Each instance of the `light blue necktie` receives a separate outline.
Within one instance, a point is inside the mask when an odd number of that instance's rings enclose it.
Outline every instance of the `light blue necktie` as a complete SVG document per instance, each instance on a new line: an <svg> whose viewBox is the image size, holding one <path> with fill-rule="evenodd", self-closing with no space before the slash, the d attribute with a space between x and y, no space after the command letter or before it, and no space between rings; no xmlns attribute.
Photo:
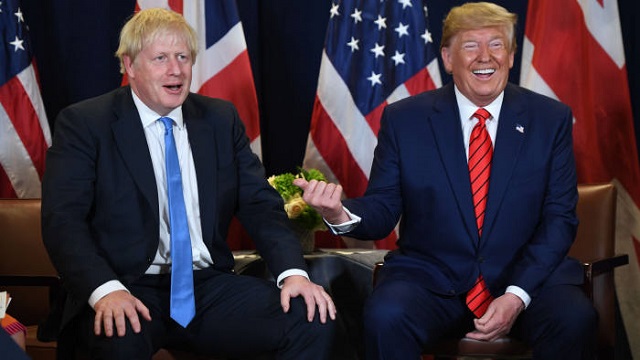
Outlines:
<svg viewBox="0 0 640 360"><path fill-rule="evenodd" d="M168 203L170 220L169 229L170 227L171 258L172 264L171 279L170 317L185 328L195 316L195 305L193 279L191 244L187 219L186 209L183 196L183 191L180 168L173 133L173 119L166 117L160 117L165 127L165 154L166 174L168 193Z"/></svg>

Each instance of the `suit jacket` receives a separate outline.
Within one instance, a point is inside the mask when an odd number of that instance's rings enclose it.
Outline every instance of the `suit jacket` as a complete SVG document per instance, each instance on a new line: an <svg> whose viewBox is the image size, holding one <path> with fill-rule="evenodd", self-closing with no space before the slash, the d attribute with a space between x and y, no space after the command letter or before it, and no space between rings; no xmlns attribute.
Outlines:
<svg viewBox="0 0 640 360"><path fill-rule="evenodd" d="M53 143L47 154L42 201L42 230L44 242L53 263L59 272L68 295L63 324L87 304L88 297L97 287L110 280L118 279L126 286L143 275L154 257L159 243L159 213L156 183L144 131L129 87L123 87L101 96L75 104L63 110L57 118ZM280 195L266 182L263 168L259 160L251 151L241 120L231 103L190 93L182 107L196 171L203 239L218 270L232 272L234 261L226 240L229 225L233 216L237 216L252 237L258 250L275 275L291 268L306 269L299 242L290 230Z"/></svg>
<svg viewBox="0 0 640 360"><path fill-rule="evenodd" d="M361 224L347 235L363 239L373 239L385 237L400 220L398 249L387 256L386 263L390 266L402 266L435 292L450 295L460 294L469 290L481 271L493 295L502 294L507 285L517 285L533 296L541 286L563 283L581 284L583 275L579 263L566 255L574 239L578 222L575 213L577 198L577 184L572 142L572 114L567 105L511 84L506 87L497 130L483 230L481 239L476 224L466 157L454 88L451 83L442 88L388 105L383 114L368 188L363 198L345 200L343 205L362 218Z"/></svg>

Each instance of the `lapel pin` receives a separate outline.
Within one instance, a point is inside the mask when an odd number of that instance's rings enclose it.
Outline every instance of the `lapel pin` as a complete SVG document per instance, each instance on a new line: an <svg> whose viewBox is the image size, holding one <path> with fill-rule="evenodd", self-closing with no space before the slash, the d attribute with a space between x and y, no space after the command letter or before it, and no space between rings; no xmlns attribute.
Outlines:
<svg viewBox="0 0 640 360"><path fill-rule="evenodd" d="M516 124L516 127L515 128L518 132L523 133L524 133L524 126L520 125L521 124Z"/></svg>

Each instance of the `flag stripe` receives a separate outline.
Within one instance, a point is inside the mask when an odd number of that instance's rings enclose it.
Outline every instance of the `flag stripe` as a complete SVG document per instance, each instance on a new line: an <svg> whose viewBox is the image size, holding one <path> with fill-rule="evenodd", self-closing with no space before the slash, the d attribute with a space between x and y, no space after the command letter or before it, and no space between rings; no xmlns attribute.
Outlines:
<svg viewBox="0 0 640 360"><path fill-rule="evenodd" d="M258 119L258 110L256 106L257 100L254 89L254 83L252 78L239 75L244 73L242 70L250 66L248 52L244 51L223 69L217 73L204 83L198 92L207 94L208 96L222 98L231 101L237 108L241 119ZM252 121L245 124L248 137L253 141L258 138L260 134L260 130L258 121ZM232 88L221 87L220 84L228 84L236 82Z"/></svg>
<svg viewBox="0 0 640 360"><path fill-rule="evenodd" d="M7 125L13 128L12 130L7 129L7 131L11 131L16 135L17 141L13 146L21 145L40 172L40 177L43 169L44 161L44 154L46 150L46 145L42 131L35 111L27 94L18 76L11 79L0 88L0 97L4 109L3 120L6 118L11 124L3 124L6 130Z"/></svg>
<svg viewBox="0 0 640 360"><path fill-rule="evenodd" d="M1 187L5 187L12 186L16 195L20 198L39 198L41 195L40 173L42 172L42 161L44 157L44 151L47 149L42 149L42 154L38 156L39 162L33 162L29 152L22 141L11 119L5 109L4 105L0 107L0 163L10 183ZM4 85L0 93L0 97L4 97ZM35 164L40 165L39 169L35 168Z"/></svg>
<svg viewBox="0 0 640 360"><path fill-rule="evenodd" d="M237 22L221 40L200 53L194 67L192 90L197 91L201 87L203 82L207 80L222 70L231 63L239 56L247 51L242 24ZM200 40L202 47L204 44L203 40Z"/></svg>
<svg viewBox="0 0 640 360"><path fill-rule="evenodd" d="M377 139L367 121L358 109L348 88L331 63L325 52L323 52L317 95L318 100L321 104L328 116L329 121L333 122L340 135L345 141L350 153L353 157L361 170L367 174L370 172L373 156L372 149L377 145ZM330 149L322 148L318 148L321 153ZM316 124L321 125L317 119Z"/></svg>
<svg viewBox="0 0 640 360"><path fill-rule="evenodd" d="M346 196L351 197L361 196L364 192L366 188L367 176L352 155L345 140L340 134L339 130L326 112L324 107L320 104L317 98L313 116L319 120L316 127L311 130L311 136L314 146L318 149L323 149L320 151L324 160L336 176L339 183L343 186Z"/></svg>

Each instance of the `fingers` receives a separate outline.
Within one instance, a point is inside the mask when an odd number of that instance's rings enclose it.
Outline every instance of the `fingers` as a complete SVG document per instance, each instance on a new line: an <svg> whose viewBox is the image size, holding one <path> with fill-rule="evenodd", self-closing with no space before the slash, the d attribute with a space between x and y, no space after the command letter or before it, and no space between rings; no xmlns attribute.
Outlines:
<svg viewBox="0 0 640 360"><path fill-rule="evenodd" d="M307 310L307 318L308 322L312 322L315 315L316 304L315 297L312 295L303 294L303 298L304 298ZM320 319L323 324L326 320L326 308L324 314L324 320L323 317L322 311L320 311ZM319 307L322 304L318 304Z"/></svg>
<svg viewBox="0 0 640 360"><path fill-rule="evenodd" d="M280 294L281 307L285 313L289 313L288 312L290 308L290 299L291 295L289 291L287 289L283 288Z"/></svg>
<svg viewBox="0 0 640 360"><path fill-rule="evenodd" d="M312 180L306 184L306 189L303 189L305 201L308 199L312 203L318 204L322 206L326 206L326 204L330 204L340 200L342 193L342 186L333 183L329 183L322 181Z"/></svg>
<svg viewBox="0 0 640 360"><path fill-rule="evenodd" d="M126 323L128 320L134 332L139 333L142 328L138 313L147 321L151 321L150 311L141 301L125 291L119 291L108 294L96 303L94 308L96 312L94 320L94 333L99 336L104 329L104 336L111 337L115 334L123 337L126 333Z"/></svg>
<svg viewBox="0 0 640 360"><path fill-rule="evenodd" d="M336 316L336 308L331 297L321 286L304 279L304 281L296 281L286 282L281 292L281 304L284 311L288 313L290 306L290 298L298 296L302 296L305 302L307 319L311 323L315 317L316 307L318 310L319 318L321 323L326 323L327 319L335 320Z"/></svg>

